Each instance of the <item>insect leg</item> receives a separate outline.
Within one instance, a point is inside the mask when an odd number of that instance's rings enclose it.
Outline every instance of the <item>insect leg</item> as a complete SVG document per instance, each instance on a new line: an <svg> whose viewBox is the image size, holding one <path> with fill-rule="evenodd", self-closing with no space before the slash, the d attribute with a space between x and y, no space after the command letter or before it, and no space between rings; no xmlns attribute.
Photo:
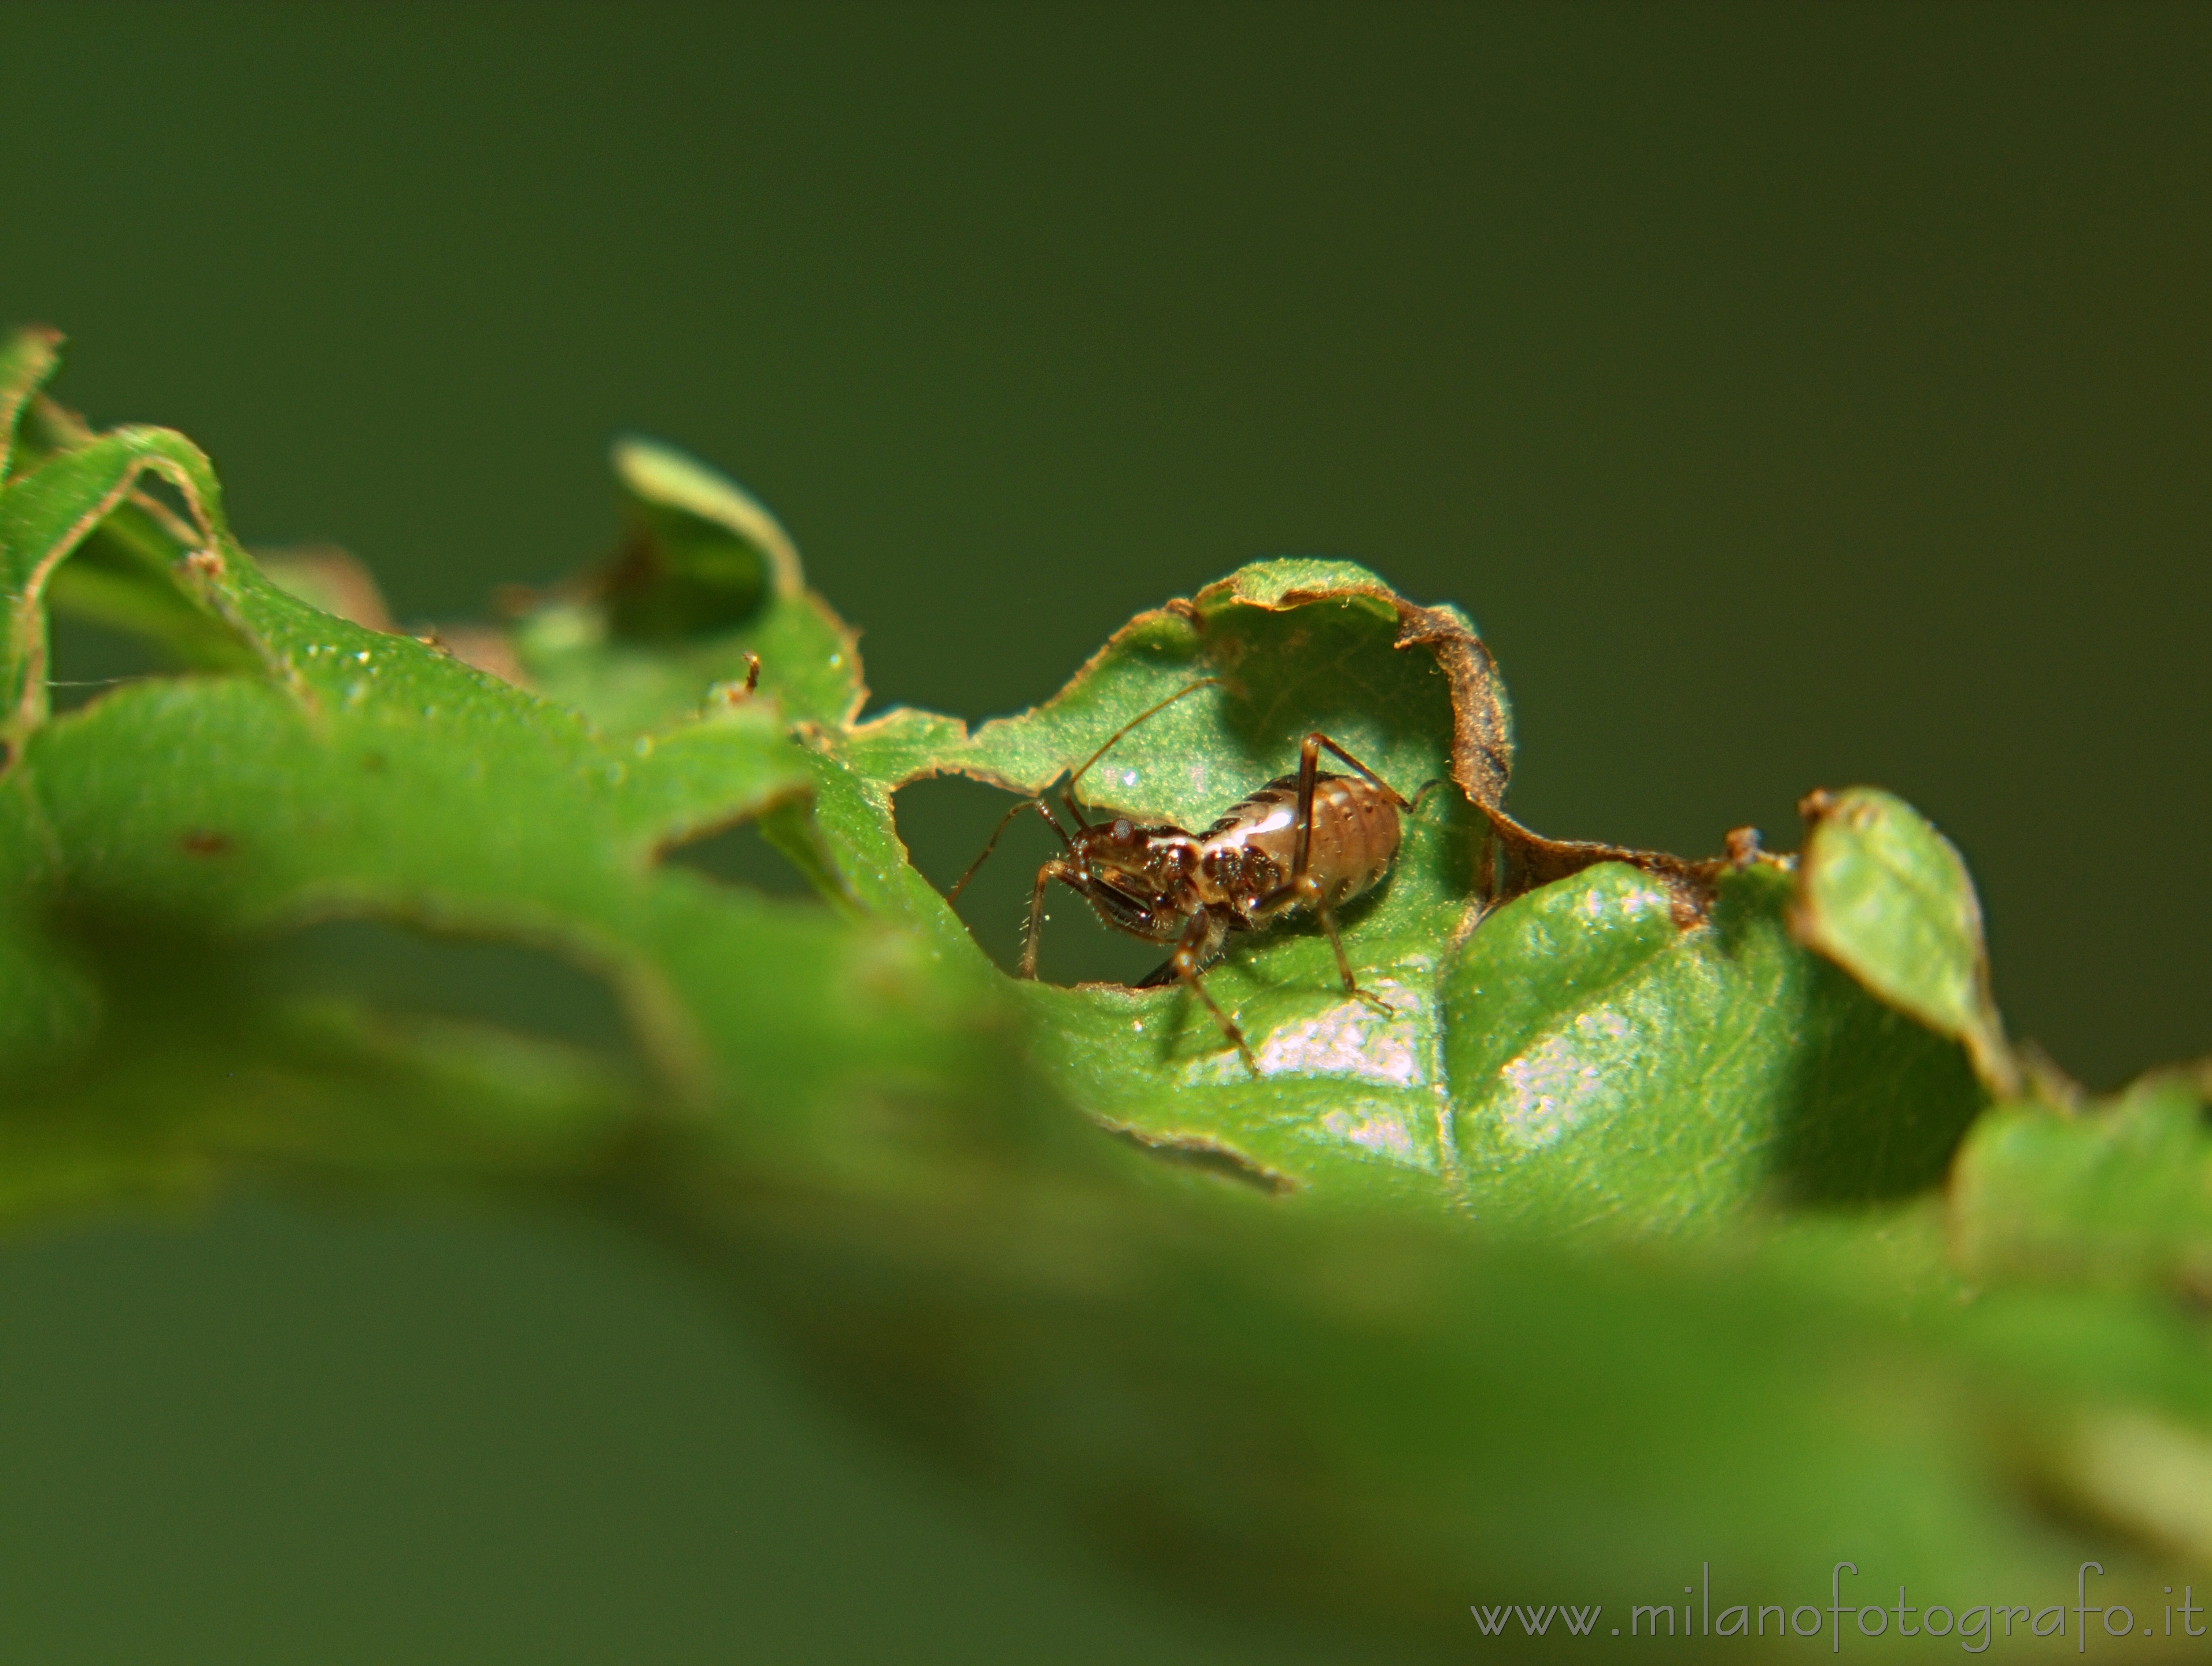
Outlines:
<svg viewBox="0 0 2212 1666"><path fill-rule="evenodd" d="M1402 810L1409 804L1364 765L1324 734L1313 731L1302 741L1297 782L1297 830L1291 872L1288 887L1317 914L1331 946L1346 992L1364 1004L1388 1016L1393 1010L1387 1002L1359 987L1342 947L1334 914L1322 884L1309 871L1319 751L1323 746L1359 772Z"/></svg>
<svg viewBox="0 0 2212 1666"><path fill-rule="evenodd" d="M1203 985L1200 967L1207 949L1212 945L1220 927L1209 915L1202 911L1194 916L1184 931L1169 963L1178 977L1206 1006L1227 1039L1235 1046L1249 1070L1256 1077L1260 1074L1256 1060L1238 1026L1216 1002Z"/></svg>
<svg viewBox="0 0 2212 1666"><path fill-rule="evenodd" d="M1308 775L1310 769L1305 760L1322 747L1349 766L1388 796L1395 806L1401 810L1410 809L1409 802L1367 766L1325 734L1315 732L1306 737L1301 749L1302 776Z"/></svg>
<svg viewBox="0 0 2212 1666"><path fill-rule="evenodd" d="M1089 824L1073 798L1073 782L1072 779L1061 787L1059 795L1067 815L1077 829L1088 831Z"/></svg>
<svg viewBox="0 0 2212 1666"><path fill-rule="evenodd" d="M1009 809L979 855L946 894L947 903L956 903L968 884L992 853L1006 829L1018 815L1032 809L1040 814L1073 854L1073 843L1042 801L1035 798L1019 801Z"/></svg>
<svg viewBox="0 0 2212 1666"><path fill-rule="evenodd" d="M1324 738L1316 732L1306 736L1301 745L1297 799L1297 829L1289 885L1302 893L1308 871L1310 849L1319 745Z"/></svg>
<svg viewBox="0 0 2212 1666"><path fill-rule="evenodd" d="M1060 859L1052 859L1040 866L1035 884L1019 966L1018 976L1033 981L1036 977L1045 895L1048 885L1056 879L1079 890L1082 870L1077 864Z"/></svg>
<svg viewBox="0 0 2212 1666"><path fill-rule="evenodd" d="M1332 909L1316 895L1313 901L1337 963L1346 991L1366 1005L1387 1015L1393 1011L1387 1001L1363 988L1358 984L1342 946Z"/></svg>
<svg viewBox="0 0 2212 1666"><path fill-rule="evenodd" d="M1290 885L1300 890L1309 865L1319 751L1324 748L1350 766L1380 791L1401 811L1408 811L1413 806L1370 769L1325 734L1311 731L1302 740L1297 778L1297 829Z"/></svg>

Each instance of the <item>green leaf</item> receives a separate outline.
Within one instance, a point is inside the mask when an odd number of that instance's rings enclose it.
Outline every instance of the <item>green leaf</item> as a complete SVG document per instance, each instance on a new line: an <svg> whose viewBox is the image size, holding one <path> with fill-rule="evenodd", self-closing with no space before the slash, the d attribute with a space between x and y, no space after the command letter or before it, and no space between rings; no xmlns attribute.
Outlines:
<svg viewBox="0 0 2212 1666"><path fill-rule="evenodd" d="M15 471L15 447L22 416L33 397L56 371L59 362L60 333L49 329L38 328L21 331L0 344L0 483L4 483Z"/></svg>
<svg viewBox="0 0 2212 1666"><path fill-rule="evenodd" d="M1973 891L1954 851L1897 800L1863 790L1818 800L1805 854L1695 859L1544 839L1507 813L1511 726L1497 669L1463 614L1410 604L1348 563L1263 562L1133 621L1036 709L985 725L902 708L862 724L858 655L767 513L703 465L639 441L617 452L630 542L611 569L522 609L512 635L528 689L412 638L331 616L274 581L231 539L206 459L164 429L96 434L33 397L51 342L0 355L25 439L0 491L9 754L0 772L0 1219L205 1193L249 1172L351 1185L520 1187L611 1211L714 1266L827 1381L954 1465L1039 1502L1122 1557L1228 1610L1462 1651L1468 1604L1571 1586L1614 1603L1665 1595L1708 1558L1740 1600L1784 1601L1842 1547L1943 1601L2054 1586L2076 1566L2082 1520L2156 1557L2199 1555L2212 1530L2173 1478L2201 1474L2212 1408L2201 1336L2172 1293L2202 1292L2209 1159L2194 1094L2158 1086L2081 1117L2008 1104L1965 1130L2010 1065L1987 989ZM1079 805L1201 830L1326 733L1416 805L1389 879L1343 912L1344 950L1381 1012L1346 995L1326 938L1310 924L1246 933L1205 982L1251 1044L1252 1070L1187 991L1026 982L1000 972L905 855L895 794L933 774L1042 796L1127 727L1079 782ZM530 946L582 969L614 992L631 1046L606 1053L488 1023L295 989L282 972L290 933L334 918ZM85 603L206 657L55 718L43 702L44 613L76 575ZM748 818L816 885L820 903L778 901L669 858Z"/></svg>
<svg viewBox="0 0 2212 1666"><path fill-rule="evenodd" d="M609 588L610 624L617 636L652 641L718 634L745 620L769 595L796 599L805 589L797 553L787 533L765 508L726 477L672 448L634 437L616 443L611 457L634 531L633 543Z"/></svg>
<svg viewBox="0 0 2212 1666"><path fill-rule="evenodd" d="M1372 1202L1413 1196L1516 1226L1559 1231L1705 1226L1784 1196L1833 1201L1903 1195L1936 1180L1982 1097L1954 1043L1881 1005L1791 939L1788 923L1800 891L1781 863L1695 864L1600 845L1539 844L1534 858L1568 874L1496 909L1493 840L1527 855L1529 836L1501 812L1511 741L1493 669L1463 615L1407 605L1363 570L1341 563L1274 561L1133 621L1057 696L1032 712L975 731L905 711L856 729L822 762L892 787L927 773L955 772L1038 794L1140 714L1209 677L1115 743L1082 783L1094 811L1200 828L1249 790L1292 770L1301 735L1324 730L1408 796L1431 779L1480 790L1432 793L1415 816L1387 887L1345 921L1346 951L1388 1016L1344 994L1326 940L1312 927L1257 934L1206 976L1208 988L1248 1037L1259 1067L1250 1072L1184 991L1024 987L1036 1055L1060 1091L1108 1127L1169 1158L1199 1158L1266 1188ZM832 831L859 885L897 861L887 793L849 793ZM963 948L936 899L910 885L878 889L873 899Z"/></svg>
<svg viewBox="0 0 2212 1666"><path fill-rule="evenodd" d="M1794 885L1778 865L1754 865L1723 877L1709 922L1686 932L1674 924L1671 894L1643 873L1608 863L1512 902L1469 938L1446 981L1446 1060L1454 1091L1453 1117L1474 1207L1488 1217L1578 1233L1605 1225L1644 1229L1710 1223L1767 1201L1861 1200L1910 1194L1936 1181L1982 1097L1958 1048L1885 1007L1792 940L1786 925Z"/></svg>
<svg viewBox="0 0 2212 1666"><path fill-rule="evenodd" d="M775 1102L808 1143L807 1118L850 1104L858 1084L938 1083L934 1071L973 1072L992 1043L975 1027L973 985L943 984L884 931L716 885L659 860L666 848L803 799L810 786L805 757L771 699L727 701L661 732L608 737L570 713L410 638L367 629L316 611L266 581L223 528L213 474L190 443L161 430L125 429L56 452L8 484L0 508L15 627L7 644L20 744L0 798L0 847L21 854L0 950L16 1066L52 1077L75 1054L99 1082L121 1067L102 1033L102 996L146 932L211 945L264 939L317 919L357 918L533 943L607 979L624 1006L653 1073L654 1114L718 1115L738 1104ZM184 593L252 645L257 675L142 681L49 722L40 677L45 582L149 468L178 485L195 518L174 563Z"/></svg>
<svg viewBox="0 0 2212 1666"><path fill-rule="evenodd" d="M537 686L613 734L658 728L697 713L720 688L732 696L753 685L792 719L836 726L855 717L866 696L854 634L805 587L795 547L775 520L735 483L672 448L637 438L618 442L612 453L629 525L623 553L579 595L554 598L527 613L514 634L518 660Z"/></svg>
<svg viewBox="0 0 2212 1666"><path fill-rule="evenodd" d="M1205 1012L1182 989L1023 988L1036 1057L1057 1087L1110 1128L1166 1156L1212 1158L1270 1189L1343 1181L1378 1198L1411 1193L1447 1201L1455 1190L1455 1158L1444 1139L1436 980L1446 948L1476 913L1488 824L1452 782L1502 792L1510 736L1486 653L1455 611L1415 609L1346 562L1264 562L1126 626L1059 696L1034 711L978 728L897 711L825 747L820 768L877 783L874 793L844 794L845 813L829 826L854 884L966 957L981 958L933 892L874 880L899 857L888 791L927 774L957 773L1033 795L1072 770L1142 712L1189 690L1116 742L1082 784L1093 810L1199 828L1267 781L1295 772L1302 736L1322 731L1409 799L1433 781L1386 887L1346 914L1342 939L1364 984L1393 1009L1383 1016L1344 994L1328 943L1316 929L1268 933L1206 975L1208 989L1246 1033L1260 1067L1254 1079Z"/></svg>
<svg viewBox="0 0 2212 1666"><path fill-rule="evenodd" d="M2076 1281L2116 1287L2171 1287L2200 1302L2212 1294L2212 1134L2207 1131L2201 1091L2187 1077L2153 1076L2110 1103L2079 1115L2033 1104L2007 1105L1983 1120L1961 1152L1952 1195L1952 1218L1959 1262L1977 1279Z"/></svg>
<svg viewBox="0 0 2212 1666"><path fill-rule="evenodd" d="M1929 823L1893 794L1859 787L1838 794L1816 793L1805 805L1810 835L1802 862L1802 903L1796 921L1801 939L1849 971L1875 994L1937 1032L1962 1043L1993 1093L2015 1093L2021 1082L1991 998L1978 902L1960 854Z"/></svg>

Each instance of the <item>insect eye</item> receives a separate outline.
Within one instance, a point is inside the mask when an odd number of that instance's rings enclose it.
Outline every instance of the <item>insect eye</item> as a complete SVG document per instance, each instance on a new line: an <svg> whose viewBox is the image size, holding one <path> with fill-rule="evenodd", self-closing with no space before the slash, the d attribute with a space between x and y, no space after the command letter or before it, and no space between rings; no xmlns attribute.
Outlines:
<svg viewBox="0 0 2212 1666"><path fill-rule="evenodd" d="M1116 818L1113 824L1112 836L1117 844L1127 845L1133 842L1134 835L1133 825L1127 818Z"/></svg>

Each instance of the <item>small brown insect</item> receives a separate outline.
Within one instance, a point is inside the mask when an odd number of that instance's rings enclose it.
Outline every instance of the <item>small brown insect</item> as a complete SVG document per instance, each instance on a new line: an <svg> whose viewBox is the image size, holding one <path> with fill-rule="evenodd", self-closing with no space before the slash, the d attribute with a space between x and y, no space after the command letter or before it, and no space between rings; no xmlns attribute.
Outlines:
<svg viewBox="0 0 2212 1666"><path fill-rule="evenodd" d="M1169 824L1138 824L1126 816L1090 825L1074 803L1073 790L1086 772L1132 729L1212 679L1204 679L1158 702L1116 732L1070 778L1060 796L1076 830L1065 830L1040 797L1012 806L982 852L947 895L955 902L1016 816L1034 809L1060 838L1066 852L1039 867L1018 974L1034 979L1047 886L1055 879L1082 896L1107 926L1140 939L1176 945L1170 959L1136 988L1184 982L1203 1004L1255 1075L1258 1064L1241 1031L1204 988L1202 971L1221 956L1232 933L1263 931L1302 911L1316 915L1330 942L1346 992L1384 1013L1389 1005L1359 987L1344 952L1335 921L1335 909L1371 889L1387 875L1401 842L1401 819L1419 800L1407 800L1328 735L1315 731L1303 738L1297 773L1279 777L1234 806L1200 835ZM1354 776L1321 772L1316 766L1324 750L1358 772Z"/></svg>

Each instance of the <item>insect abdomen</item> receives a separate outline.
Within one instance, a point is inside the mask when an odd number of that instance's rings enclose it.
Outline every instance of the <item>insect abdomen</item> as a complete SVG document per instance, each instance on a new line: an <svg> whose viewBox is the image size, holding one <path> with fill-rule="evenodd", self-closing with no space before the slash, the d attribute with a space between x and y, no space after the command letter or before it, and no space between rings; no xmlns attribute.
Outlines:
<svg viewBox="0 0 2212 1666"><path fill-rule="evenodd" d="M1308 867L1332 907L1364 892L1386 874L1399 848L1401 829L1398 811L1390 800L1363 779L1322 774L1316 776ZM1297 781L1295 775L1279 778L1229 810L1201 838L1201 870L1224 903L1247 910L1286 885L1292 871L1297 839Z"/></svg>
<svg viewBox="0 0 2212 1666"><path fill-rule="evenodd" d="M1371 784L1357 777L1328 776L1316 778L1309 866L1333 907L1370 889L1386 875L1399 849L1402 829L1397 807Z"/></svg>

